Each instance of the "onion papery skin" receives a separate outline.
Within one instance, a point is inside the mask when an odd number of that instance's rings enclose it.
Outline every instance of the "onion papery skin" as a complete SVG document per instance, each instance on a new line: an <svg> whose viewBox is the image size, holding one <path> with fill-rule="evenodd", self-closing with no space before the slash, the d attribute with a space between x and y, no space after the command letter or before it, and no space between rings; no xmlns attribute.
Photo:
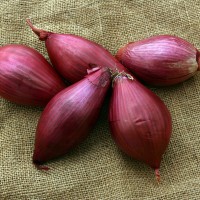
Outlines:
<svg viewBox="0 0 200 200"><path fill-rule="evenodd" d="M115 57L126 67L133 72L135 76L146 83L150 85L159 86L167 86L177 84L182 82L186 80L195 75L199 68L199 52L192 44L181 38L175 36L169 35L158 35L139 41L130 43L119 49Z"/></svg>
<svg viewBox="0 0 200 200"><path fill-rule="evenodd" d="M127 69L106 49L102 46L94 42L82 37L76 35L70 34L61 34L49 32L41 29L37 29L37 28L33 26L29 19L27 22L32 29L39 37L39 39L45 41L46 48L50 59L53 65L62 76L66 79L72 83L74 83L84 78L85 75L87 75L87 69L91 69L91 65L97 65L103 67L108 67L114 70L117 69L120 71L127 71Z"/></svg>
<svg viewBox="0 0 200 200"><path fill-rule="evenodd" d="M157 178L159 179L158 174L158 169L159 171L162 156L166 149L170 140L171 133L172 129L172 122L170 113L166 106L160 98L136 80L130 80L126 77L121 76L115 79L113 83L113 91L110 104L109 117L111 132L114 140L121 150L133 158L144 162L152 168L154 169L157 174Z"/></svg>
<svg viewBox="0 0 200 200"><path fill-rule="evenodd" d="M42 114L37 127L35 143L35 148L33 158L33 162L39 165L45 162L63 155L65 154L72 148L81 142L87 136L97 120L97 119L105 97L110 85L110 72L106 69L102 68L94 72L92 72L80 81L70 86L59 93L50 101L44 110Z"/></svg>
<svg viewBox="0 0 200 200"><path fill-rule="evenodd" d="M66 86L62 80L45 58L38 52L32 48L24 45L15 44L11 44L0 47L0 96L6 99L15 103L23 105L40 106L45 106L49 102L51 98L59 92L66 87Z"/></svg>

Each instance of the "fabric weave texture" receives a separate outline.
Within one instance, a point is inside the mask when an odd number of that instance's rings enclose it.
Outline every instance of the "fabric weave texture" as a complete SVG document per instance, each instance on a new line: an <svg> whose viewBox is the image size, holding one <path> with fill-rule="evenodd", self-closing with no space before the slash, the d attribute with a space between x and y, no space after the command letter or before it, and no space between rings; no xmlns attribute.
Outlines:
<svg viewBox="0 0 200 200"><path fill-rule="evenodd" d="M161 184L156 183L153 170L144 164L128 157L118 149L111 137L108 122L109 98L105 102L99 120L87 139L62 158L46 163L52 169L47 172L39 171L32 165L32 157L34 146L34 140L37 123L43 109L17 105L0 98L0 199L11 200L44 200L48 199L57 200L88 200L95 200L99 199L106 200L151 200L155 199L164 200L196 200L200 198L200 90L200 73L197 73L194 77L183 83L170 87L158 88L150 87L167 105L172 115L173 123L173 131L169 146L163 157L160 170L161 174ZM38 50L48 59L44 43L37 38L32 32L25 22L26 18L30 18L36 27L55 32L76 34L99 43L105 47L113 54L123 45L129 42L139 40L156 34L172 34L183 38L194 44L196 48L200 49L200 1L196 0L139 0L135 1L131 0L42 0L1 0L0 7L0 45L14 43L28 45Z"/></svg>

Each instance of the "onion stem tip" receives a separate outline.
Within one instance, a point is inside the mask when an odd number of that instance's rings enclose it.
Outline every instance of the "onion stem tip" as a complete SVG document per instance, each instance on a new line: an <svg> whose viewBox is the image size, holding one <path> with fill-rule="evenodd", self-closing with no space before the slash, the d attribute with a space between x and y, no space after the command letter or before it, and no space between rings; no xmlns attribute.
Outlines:
<svg viewBox="0 0 200 200"><path fill-rule="evenodd" d="M38 170L41 170L48 171L50 168L46 166L42 166L41 163L37 162L38 161L33 161L33 163Z"/></svg>
<svg viewBox="0 0 200 200"><path fill-rule="evenodd" d="M159 185L160 182L160 173L159 169L155 169L155 174L156 180Z"/></svg>

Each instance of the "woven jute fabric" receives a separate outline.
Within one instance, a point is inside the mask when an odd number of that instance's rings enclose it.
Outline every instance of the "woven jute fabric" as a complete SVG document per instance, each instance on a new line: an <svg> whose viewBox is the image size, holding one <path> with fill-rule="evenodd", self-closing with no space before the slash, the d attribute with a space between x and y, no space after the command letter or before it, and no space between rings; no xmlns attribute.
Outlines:
<svg viewBox="0 0 200 200"><path fill-rule="evenodd" d="M173 131L169 146L163 157L160 170L161 174L161 184L156 183L153 170L144 164L134 160L127 156L118 149L111 137L107 117L109 105L109 98L105 102L100 117L95 127L86 140L63 157L48 163L50 171L46 172L37 170L32 163L32 158L35 134L37 123L43 109L17 105L1 98L0 103L0 199L15 200L43 200L47 199L58 200L83 200L96 200L100 199L115 200L145 200L149 199L172 200L187 200L200 199L200 98L200 72L194 77L185 82L172 87L158 88L151 88L167 105L172 115L173 123ZM42 0L0 0L0 45L14 43L28 45L38 50L48 59L47 53L44 44L31 31L24 21L29 17L36 26L53 32L70 33L82 36L101 44L114 54L119 47L131 41L136 41L157 34L171 34L184 38L200 49L200 0L194 0L134 0Z"/></svg>

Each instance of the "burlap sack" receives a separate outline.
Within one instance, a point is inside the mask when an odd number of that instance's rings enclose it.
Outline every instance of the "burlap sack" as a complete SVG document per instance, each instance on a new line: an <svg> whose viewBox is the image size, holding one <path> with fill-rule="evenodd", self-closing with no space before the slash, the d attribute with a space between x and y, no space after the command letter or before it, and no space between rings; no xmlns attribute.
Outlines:
<svg viewBox="0 0 200 200"><path fill-rule="evenodd" d="M22 199L41 200L45 199L64 200L84 199L93 200L99 199L120 200L127 200L131 199L140 200L150 199L183 200L200 199L200 122L200 73L196 76L185 82L176 86L167 88L152 88L164 101L172 113L173 121L173 133L168 150L164 155L160 170L162 180L161 184L157 186L154 176L153 170L145 165L130 158L118 150L111 137L107 120L108 99L105 104L99 120L87 140L62 158L47 164L52 169L48 172L38 171L32 164L32 156L34 145L34 137L37 123L43 108L34 108L16 105L0 98L0 199ZM200 49L200 2L196 0L185 1L181 0L140 0L136 1L126 0L45 0L41 1L37 0L1 0L0 5L0 44L16 43L25 44L35 48L47 58L47 53L44 46L31 31L25 23L25 18L30 17L36 26L51 31L63 33L74 33L95 41L105 46L114 54L119 47L130 41L134 41L157 34L170 34L179 36L193 43L196 47Z"/></svg>

